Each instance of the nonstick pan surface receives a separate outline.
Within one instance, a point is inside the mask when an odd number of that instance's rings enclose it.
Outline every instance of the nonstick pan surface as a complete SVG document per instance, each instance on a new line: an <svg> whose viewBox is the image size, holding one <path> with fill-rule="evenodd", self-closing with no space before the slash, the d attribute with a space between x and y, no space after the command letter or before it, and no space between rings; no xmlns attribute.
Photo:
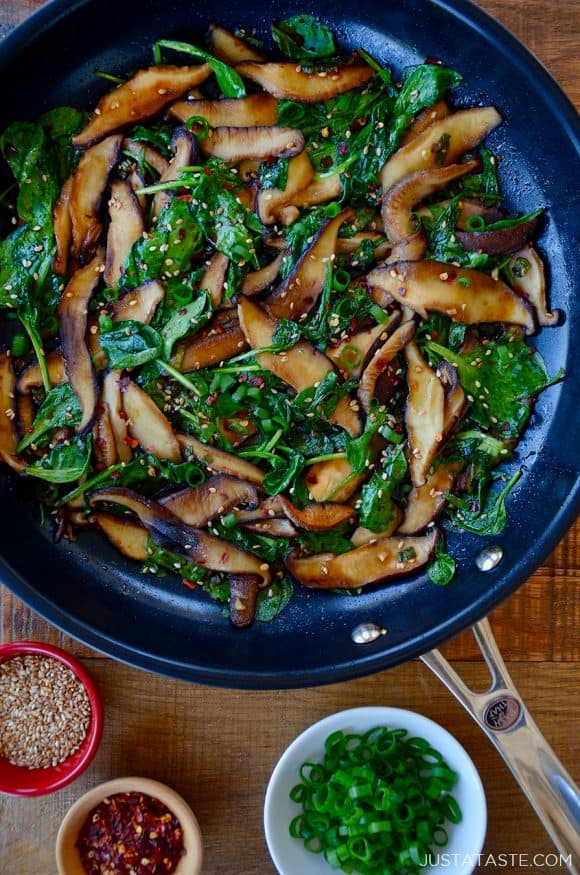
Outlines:
<svg viewBox="0 0 580 875"><path fill-rule="evenodd" d="M449 536L450 551L458 558L459 574L450 587L437 588L422 574L354 596L298 589L291 603L274 622L236 631L213 601L182 586L178 579L145 577L96 533L81 534L77 542L54 545L51 524L42 526L25 484L1 471L0 576L17 595L56 626L104 653L145 669L192 681L243 688L306 687L369 674L420 655L485 615L526 580L561 539L578 511L579 320L574 284L580 273L577 114L550 76L512 36L478 8L462 0L435 3L430 0L318 0L315 13L333 28L344 45L364 48L399 75L403 66L435 56L464 74L464 83L454 92L456 106L495 103L505 120L487 141L502 156L501 179L511 208L525 213L544 205L548 218L539 244L548 261L552 305L565 312L565 321L557 329L544 329L534 340L552 374L564 367L567 378L541 395L517 455L523 474L508 500L508 527L492 541L503 546L504 560L493 572L483 573L474 564L476 553L491 540L463 534ZM97 69L123 74L151 61L151 44L156 38L178 36L203 45L203 36L213 17L226 27L254 29L267 40L270 20L314 9L302 0L287 3L256 0L247 6L225 2L216 7L182 0L53 0L0 44L0 127L18 118L34 118L50 107L66 103L89 109L108 86L93 73ZM388 631L376 641L361 647L350 638L354 627L364 621L376 622Z"/></svg>

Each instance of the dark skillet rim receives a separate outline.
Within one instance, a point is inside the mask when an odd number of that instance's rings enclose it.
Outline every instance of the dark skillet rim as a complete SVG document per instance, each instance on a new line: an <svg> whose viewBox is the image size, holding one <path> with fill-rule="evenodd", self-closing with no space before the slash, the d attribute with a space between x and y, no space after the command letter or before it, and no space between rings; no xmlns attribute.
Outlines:
<svg viewBox="0 0 580 875"><path fill-rule="evenodd" d="M526 581L560 542L580 511L580 481L572 484L566 501L536 544L531 546L526 557L501 584L487 590L462 611L454 614L421 636L398 646L394 651L360 653L356 659L346 658L344 664L312 668L308 670L259 673L197 666L140 650L93 628L37 591L21 574L0 556L0 568L3 580L16 595L51 624L98 651L133 666L174 678L212 685L244 689L281 689L330 684L371 674L415 658L451 638L488 614ZM580 149L580 125L575 107L540 61L505 27L469 0L429 0L432 4L476 29L487 40L510 50L510 63L523 70L550 105L567 136ZM0 42L0 66L4 67L30 42L46 29L84 6L88 0L50 0L47 4L35 12Z"/></svg>

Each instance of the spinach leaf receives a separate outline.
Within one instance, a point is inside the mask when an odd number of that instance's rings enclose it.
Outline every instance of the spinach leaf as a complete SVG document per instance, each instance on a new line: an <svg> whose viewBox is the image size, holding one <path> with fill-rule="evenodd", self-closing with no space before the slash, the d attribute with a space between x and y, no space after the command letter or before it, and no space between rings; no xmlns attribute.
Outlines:
<svg viewBox="0 0 580 875"><path fill-rule="evenodd" d="M296 395L291 406L305 415L321 413L326 417L332 416L340 400L347 395L356 384L354 379L348 380L341 384L336 371L329 371L317 385L307 388Z"/></svg>
<svg viewBox="0 0 580 875"><path fill-rule="evenodd" d="M386 421L387 417L386 411L381 411L376 403L372 408L366 420L364 430L360 436L353 438L347 435L346 440L346 449L347 459L356 474L360 474L364 472L368 466L370 459L370 454L371 444L374 438Z"/></svg>
<svg viewBox="0 0 580 875"><path fill-rule="evenodd" d="M435 555L427 567L427 573L431 581L438 586L444 586L449 584L455 576L456 570L456 562L454 558L446 552L445 545L445 539L441 537L436 547Z"/></svg>
<svg viewBox="0 0 580 875"><path fill-rule="evenodd" d="M0 148L19 186L19 192L16 205L20 220L33 226L51 226L52 210L60 191L57 163L48 137L41 124L33 122L15 122L0 136Z"/></svg>
<svg viewBox="0 0 580 875"><path fill-rule="evenodd" d="M507 333L497 339L492 339L485 345L463 354L452 351L430 340L425 347L430 355L434 355L438 360L444 359L456 366L461 384L470 403L469 418L473 421L506 439L518 437L530 415L530 399L562 377L561 372L550 380L540 354L528 346L521 335Z"/></svg>
<svg viewBox="0 0 580 875"><path fill-rule="evenodd" d="M224 96L230 98L238 98L246 96L246 90L242 79L234 69L202 49L187 43L169 40L160 40L155 43L154 48L157 63L159 63L161 49L167 49L181 53L188 54L207 63L211 69Z"/></svg>
<svg viewBox="0 0 580 875"><path fill-rule="evenodd" d="M138 367L160 356L163 348L163 340L159 333L149 325L132 320L115 323L110 331L101 333L99 338L101 347L106 354L109 367L119 369Z"/></svg>
<svg viewBox="0 0 580 875"><path fill-rule="evenodd" d="M170 127L162 122L155 123L157 124L141 125L137 125L129 132L129 136L133 141L149 145L157 149L165 158L171 158L171 147L172 131Z"/></svg>
<svg viewBox="0 0 580 875"><path fill-rule="evenodd" d="M272 349L281 351L286 350L295 345L302 338L302 332L300 326L295 322L284 318L280 318L277 323L272 338Z"/></svg>
<svg viewBox="0 0 580 875"><path fill-rule="evenodd" d="M280 269L280 275L282 279L287 277L296 263L313 242L314 237L319 231L326 219L336 216L340 211L339 205L333 202L323 207L316 207L295 222L286 230L284 237L288 253L284 256Z"/></svg>
<svg viewBox="0 0 580 875"><path fill-rule="evenodd" d="M26 467L26 474L55 484L72 482L76 481L84 475L88 469L90 463L91 449L91 435L79 436L54 445L43 458Z"/></svg>
<svg viewBox="0 0 580 875"><path fill-rule="evenodd" d="M294 16L283 21L272 23L272 34L281 51L291 60L306 61L334 58L337 52L333 34L329 29L316 18L308 14L303 14Z"/></svg>
<svg viewBox="0 0 580 875"><path fill-rule="evenodd" d="M158 574L165 570L190 582L204 584L209 580L211 573L207 568L200 566L181 555L161 547L148 537L146 546L148 557L145 567L147 571Z"/></svg>
<svg viewBox="0 0 580 875"><path fill-rule="evenodd" d="M289 159L285 158L279 158L276 160L270 160L261 163L259 170L259 180L261 190L275 188L281 190L285 190L287 184L289 163Z"/></svg>
<svg viewBox="0 0 580 875"><path fill-rule="evenodd" d="M17 452L21 452L32 444L37 443L39 439L49 431L55 428L77 425L81 419L81 408L77 397L69 383L64 383L59 386L54 387L46 396L38 411L33 424L32 431L25 435L17 447Z"/></svg>
<svg viewBox="0 0 580 875"><path fill-rule="evenodd" d="M353 528L347 524L343 524L333 528L332 530L318 532L310 531L303 531L299 533L296 539L297 543L313 554L329 552L338 555L351 551L355 548L350 539L350 534Z"/></svg>
<svg viewBox="0 0 580 875"><path fill-rule="evenodd" d="M80 152L74 148L71 138L82 129L88 120L88 114L73 107L63 106L52 109L40 117L39 122L45 129L56 152L56 160L59 182L63 183L76 167L80 158Z"/></svg>
<svg viewBox="0 0 580 875"><path fill-rule="evenodd" d="M292 486L303 469L304 465L304 458L300 453L294 452L289 460L279 460L279 464L276 468L265 475L263 483L263 489L269 495L276 495L282 493L287 490Z"/></svg>
<svg viewBox="0 0 580 875"><path fill-rule="evenodd" d="M255 617L256 620L262 622L270 622L276 618L284 609L290 601L294 592L294 587L291 580L286 576L275 580L267 588L263 589L258 593Z"/></svg>
<svg viewBox="0 0 580 875"><path fill-rule="evenodd" d="M393 494L406 475L407 469L407 463L403 448L401 445L387 456L383 464L381 472L375 471L368 482L362 488L359 516L359 523L375 533L379 533L389 528L395 518L397 507L393 499Z"/></svg>
<svg viewBox="0 0 580 875"><path fill-rule="evenodd" d="M168 360L171 356L174 344L180 339L187 335L194 334L206 324L210 317L212 312L210 297L204 290L197 298L188 304L173 311L169 318L162 327L160 333L163 340L163 357Z"/></svg>
<svg viewBox="0 0 580 875"><path fill-rule="evenodd" d="M463 78L459 73L447 67L436 64L423 64L407 67L403 70L401 86L393 108L393 116L413 116L424 109L431 106L444 97L448 89L461 83Z"/></svg>
<svg viewBox="0 0 580 875"><path fill-rule="evenodd" d="M238 546L243 549L253 552L265 561L271 563L282 560L288 551L290 544L287 538L274 538L252 532L247 532L238 526L228 527L220 521L214 521L210 526L211 533Z"/></svg>
<svg viewBox="0 0 580 875"><path fill-rule="evenodd" d="M174 197L161 212L155 229L145 237L141 237L133 244L124 264L121 282L124 288L131 290L151 279L167 280L185 273L190 269L192 260L202 249L202 237L194 215L191 204Z"/></svg>
<svg viewBox="0 0 580 875"><path fill-rule="evenodd" d="M521 471L517 470L499 493L491 493L484 504L475 503L475 510L473 502L453 495L448 495L448 501L447 518L453 527L465 531L483 536L490 536L500 534L505 528L507 517L505 502L507 496L521 475Z"/></svg>

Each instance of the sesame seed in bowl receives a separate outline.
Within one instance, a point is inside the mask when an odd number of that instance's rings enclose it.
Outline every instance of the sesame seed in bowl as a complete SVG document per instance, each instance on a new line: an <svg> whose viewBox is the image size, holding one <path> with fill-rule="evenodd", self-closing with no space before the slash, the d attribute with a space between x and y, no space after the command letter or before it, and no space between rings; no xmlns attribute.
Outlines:
<svg viewBox="0 0 580 875"><path fill-rule="evenodd" d="M71 656L58 648L39 642L24 641L0 645L0 792L15 795L33 796L53 792L74 780L90 763L99 745L103 719L101 701L93 681L82 665Z"/></svg>

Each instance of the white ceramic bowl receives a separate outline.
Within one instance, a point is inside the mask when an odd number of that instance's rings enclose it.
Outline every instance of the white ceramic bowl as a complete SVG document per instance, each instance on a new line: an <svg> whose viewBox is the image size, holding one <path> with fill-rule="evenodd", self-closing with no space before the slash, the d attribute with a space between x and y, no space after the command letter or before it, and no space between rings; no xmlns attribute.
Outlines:
<svg viewBox="0 0 580 875"><path fill-rule="evenodd" d="M119 793L136 792L144 793L161 801L179 820L183 830L183 837L186 854L180 859L173 875L200 875L203 861L203 842L197 819L189 806L179 794L167 785L151 779L133 776L114 779L94 787L78 799L72 805L62 822L58 833L56 845L56 856L59 875L87 875L75 844L78 835L90 811L100 803L105 797Z"/></svg>
<svg viewBox="0 0 580 875"><path fill-rule="evenodd" d="M425 738L443 756L447 763L460 777L452 793L462 810L463 818L459 825L445 824L450 839L433 866L423 870L430 875L469 875L476 867L485 837L487 817L486 801L482 782L470 757L456 739L442 727L422 715L399 708L371 706L342 711L331 715L308 728L288 747L278 762L272 774L265 796L264 825L267 844L273 861L280 875L330 875L333 871L321 855L307 851L300 840L292 838L289 833L289 824L302 808L289 798L290 790L300 781L299 768L305 761L322 762L325 739L338 729L349 733L361 733L377 726L408 729L409 735Z"/></svg>

